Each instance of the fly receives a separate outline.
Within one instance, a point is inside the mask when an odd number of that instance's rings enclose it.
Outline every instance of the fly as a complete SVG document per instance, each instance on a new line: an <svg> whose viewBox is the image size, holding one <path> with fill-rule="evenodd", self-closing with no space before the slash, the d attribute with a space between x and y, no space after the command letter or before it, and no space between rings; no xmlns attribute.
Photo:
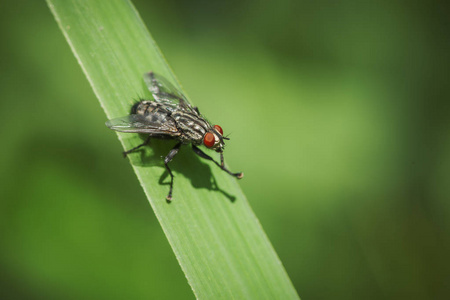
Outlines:
<svg viewBox="0 0 450 300"><path fill-rule="evenodd" d="M211 125L200 113L197 107L192 107L183 94L175 88L172 84L162 77L152 72L144 74L144 81L153 96L154 101L148 100L142 100L133 105L130 116L112 119L106 122L106 126L116 131L123 132L148 134L147 139L141 144L122 153L126 156L139 148L148 144L151 138L170 139L178 140L178 142L167 155L164 160L164 164L171 178L169 193L166 198L169 203L172 199L174 176L168 164L176 155L182 145L191 144L193 151L202 158L212 161L225 172L239 179L243 178L243 173L233 173L225 167L224 162L223 152L225 145L224 140L229 140L229 138L223 136L223 129L218 125ZM210 149L220 153L220 164L211 157L197 147L203 145Z"/></svg>

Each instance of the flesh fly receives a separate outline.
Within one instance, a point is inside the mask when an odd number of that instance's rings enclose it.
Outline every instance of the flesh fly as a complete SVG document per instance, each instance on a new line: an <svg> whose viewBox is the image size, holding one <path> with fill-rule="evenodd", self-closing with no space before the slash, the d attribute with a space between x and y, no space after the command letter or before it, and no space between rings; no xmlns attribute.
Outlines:
<svg viewBox="0 0 450 300"><path fill-rule="evenodd" d="M174 176L168 164L176 156L181 146L191 144L193 151L202 158L212 161L225 172L239 179L243 178L243 173L233 173L225 167L224 162L223 152L225 145L224 141L230 139L223 136L223 129L218 125L212 125L201 115L198 108L190 105L185 96L168 81L164 78L152 72L144 74L144 80L148 88L153 96L154 100L141 100L132 106L130 115L123 117L110 120L106 122L106 126L116 131L122 132L148 134L147 139L141 144L122 153L125 156L148 144L151 138L168 139L178 140L178 142L170 151L164 160L164 164L171 178L169 193L166 198L169 203L172 199ZM220 163L217 162L197 146L203 145L209 149L214 150L220 154Z"/></svg>

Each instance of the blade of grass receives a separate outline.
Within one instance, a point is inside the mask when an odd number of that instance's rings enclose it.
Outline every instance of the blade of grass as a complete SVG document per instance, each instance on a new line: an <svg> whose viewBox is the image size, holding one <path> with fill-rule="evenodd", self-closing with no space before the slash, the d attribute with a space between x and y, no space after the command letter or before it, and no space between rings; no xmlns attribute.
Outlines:
<svg viewBox="0 0 450 300"><path fill-rule="evenodd" d="M175 173L174 200L170 205L164 200L168 191L167 178L161 177L164 172L161 156L166 154L172 145L152 141L152 149L140 154L133 154L130 158L136 174L186 276L197 298L254 299L299 299L283 267L235 179L219 169L214 164L202 162L189 151L183 149L172 164ZM47 0L49 6L101 104L108 118L120 117L128 114L134 98L147 94L141 76L146 72L152 70L164 76L178 86L176 79L130 1ZM137 134L117 134L126 150L143 142ZM117 148L119 160L121 154Z"/></svg>

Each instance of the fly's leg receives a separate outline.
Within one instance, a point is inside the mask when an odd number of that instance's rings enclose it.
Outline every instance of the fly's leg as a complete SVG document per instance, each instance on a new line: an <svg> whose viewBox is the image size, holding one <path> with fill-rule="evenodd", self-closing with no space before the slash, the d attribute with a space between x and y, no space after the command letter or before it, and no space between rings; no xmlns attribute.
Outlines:
<svg viewBox="0 0 450 300"><path fill-rule="evenodd" d="M221 167L224 167L224 157L222 152L220 153L221 163Z"/></svg>
<svg viewBox="0 0 450 300"><path fill-rule="evenodd" d="M194 145L192 145L193 151L198 155L203 158L214 162L216 165L229 174L239 179L243 178L244 174L242 172L238 173L233 173L226 168L224 164L224 162L223 153L220 153L221 157L221 164L220 164L217 162L215 160L205 153L200 149Z"/></svg>
<svg viewBox="0 0 450 300"><path fill-rule="evenodd" d="M172 194L174 177L171 170L168 165L168 164L175 156L178 152L182 144L181 142L177 144L174 147L165 158L164 161L165 166L168 172L171 177L170 189L167 197L166 198L166 199L169 203L172 199Z"/></svg>
<svg viewBox="0 0 450 300"><path fill-rule="evenodd" d="M141 147L147 145L150 141L150 136L151 138L150 134L145 141L141 144L131 149L124 152L123 151L123 156L125 157L129 154L133 152Z"/></svg>

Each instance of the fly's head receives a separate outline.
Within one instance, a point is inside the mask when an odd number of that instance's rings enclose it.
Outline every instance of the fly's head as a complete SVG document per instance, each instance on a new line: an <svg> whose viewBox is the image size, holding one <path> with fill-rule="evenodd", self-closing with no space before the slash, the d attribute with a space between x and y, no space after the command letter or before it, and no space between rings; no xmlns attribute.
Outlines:
<svg viewBox="0 0 450 300"><path fill-rule="evenodd" d="M223 132L222 128L218 125L215 125L210 128L210 130L204 135L203 140L203 144L208 148L220 153L223 152L224 147L225 145L223 140L228 138L223 137Z"/></svg>

